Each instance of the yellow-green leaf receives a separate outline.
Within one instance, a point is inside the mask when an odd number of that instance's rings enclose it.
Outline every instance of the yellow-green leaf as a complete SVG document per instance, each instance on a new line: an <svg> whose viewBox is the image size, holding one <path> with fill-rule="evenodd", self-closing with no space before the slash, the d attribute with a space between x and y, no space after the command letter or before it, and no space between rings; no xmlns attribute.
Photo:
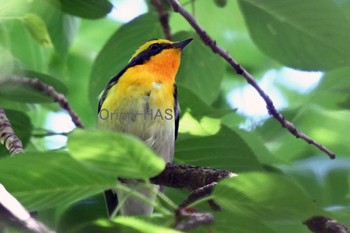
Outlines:
<svg viewBox="0 0 350 233"><path fill-rule="evenodd" d="M42 45L46 47L48 47L52 46L52 42L45 23L42 19L41 17L36 14L28 13L23 16L22 19L24 25L27 29L33 38Z"/></svg>

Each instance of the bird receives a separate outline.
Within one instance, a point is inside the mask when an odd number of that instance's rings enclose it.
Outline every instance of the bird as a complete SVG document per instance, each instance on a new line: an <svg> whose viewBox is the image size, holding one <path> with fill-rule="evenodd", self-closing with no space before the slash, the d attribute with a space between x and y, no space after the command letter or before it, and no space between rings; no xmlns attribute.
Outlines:
<svg viewBox="0 0 350 233"><path fill-rule="evenodd" d="M108 113L116 113L110 118L97 117L97 128L102 129L116 131L136 136L148 146L167 163L173 162L175 143L178 134L179 122L179 105L175 80L180 64L182 50L192 41L192 37L183 41L175 42L165 39L152 39L140 46L132 56L127 65L115 76L111 79L99 97L98 110L98 116L103 112ZM151 215L153 212L153 204L156 199L156 194L161 188L156 185L152 185L153 191L143 183L131 180L126 180L125 185L141 194L148 199L149 203L143 201L136 197L119 190L109 190L105 191L105 198L107 209L107 213L111 217L118 206L120 216L121 215L129 216L138 215ZM121 208L117 205L119 201Z"/></svg>

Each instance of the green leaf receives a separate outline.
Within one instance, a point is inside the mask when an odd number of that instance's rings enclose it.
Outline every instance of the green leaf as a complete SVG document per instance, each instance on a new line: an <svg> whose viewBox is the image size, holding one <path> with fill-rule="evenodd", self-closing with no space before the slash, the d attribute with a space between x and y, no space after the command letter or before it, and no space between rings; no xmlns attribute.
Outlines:
<svg viewBox="0 0 350 233"><path fill-rule="evenodd" d="M40 92L32 87L27 85L24 85L20 83L15 83L11 81L7 82L5 79L2 83L0 79L0 97L2 97L12 101L16 101L30 103L42 103L53 102L53 99L45 93ZM23 75L27 78L39 79L46 84L54 87L56 91L63 94L67 94L67 89L65 85L61 82L53 77L46 74L28 70L25 70Z"/></svg>
<svg viewBox="0 0 350 233"><path fill-rule="evenodd" d="M240 233L255 233L253 232L262 233L277 233L270 228L269 228L268 224L264 223L258 218L252 218L243 216L238 214L234 214L224 210L214 213L215 223L213 227L217 233L239 232Z"/></svg>
<svg viewBox="0 0 350 233"><path fill-rule="evenodd" d="M178 100L180 105L181 111L180 118L184 113L189 112L195 119L199 120L205 116L213 118L220 118L226 115L235 112L231 109L216 109L212 107L207 104L202 100L201 100L197 94L189 88L182 85L182 84L178 84L180 85L177 85L178 96Z"/></svg>
<svg viewBox="0 0 350 233"><path fill-rule="evenodd" d="M73 0L75 1L67 0L59 0L60 4L55 3L52 5L58 6L60 5L63 12L80 17L90 19L96 19L101 18L107 15L112 10L113 6L108 0L98 0L100 1L92 0Z"/></svg>
<svg viewBox="0 0 350 233"><path fill-rule="evenodd" d="M280 175L261 173L246 173L222 181L215 187L213 195L214 199L221 207L230 212L243 216L257 218L263 220L283 221L285 220L301 222L310 216L323 213L314 204L312 199L305 194L298 186L290 180Z"/></svg>
<svg viewBox="0 0 350 233"><path fill-rule="evenodd" d="M179 233L181 232L170 228L167 228L160 225L156 225L145 221L135 217L125 217L121 216L114 219L112 221L137 231L133 231L131 232L148 233L150 232L155 233Z"/></svg>
<svg viewBox="0 0 350 233"><path fill-rule="evenodd" d="M298 182L314 201L319 206L323 208L329 208L331 212L341 208L348 208L348 191L350 187L349 179L350 177L350 164L348 158L339 156L337 159L331 162L326 156L320 155L300 160L293 163L293 166L280 166L284 173ZM333 209L331 207L337 205L337 209Z"/></svg>
<svg viewBox="0 0 350 233"><path fill-rule="evenodd" d="M350 81L347 77L350 71L350 67L345 67L327 72L324 74L320 83L315 90L312 91L309 95L310 99L308 101L314 104L317 104L328 109L336 110L345 109L350 109Z"/></svg>
<svg viewBox="0 0 350 233"><path fill-rule="evenodd" d="M103 231L107 229L106 225L102 226L99 226L99 229L94 229L99 225L98 222L102 222L102 218L106 222L110 222L106 219L107 217L106 206L105 202L104 195L101 193L81 201L77 202L72 205L59 207L54 210L58 210L60 215L59 218L53 219L58 222L54 225L58 227L55 228L56 232L74 233L83 232L96 232L100 233L107 232L112 232L110 231ZM46 216L49 214L40 212L40 216ZM47 221L41 218L44 222L52 222L53 220ZM101 220L95 220L101 218ZM120 232L115 230L114 232ZM46 211L49 212L50 210Z"/></svg>
<svg viewBox="0 0 350 233"><path fill-rule="evenodd" d="M119 73L127 64L132 55L136 50L140 46L150 39L162 37L162 30L158 19L158 15L154 14L145 14L140 16L128 23L120 27L111 37L98 55L93 66L90 78L90 86L89 95L93 112L97 112L97 97L104 89L111 78Z"/></svg>
<svg viewBox="0 0 350 233"><path fill-rule="evenodd" d="M195 165L206 166L222 169L226 169L234 172L243 171L260 170L261 166L255 155L247 143L234 129L230 129L222 125L220 118L232 112L232 110L220 109L215 109L207 105L201 100L191 91L180 85L178 93L180 105L182 111L179 128L179 135L176 143L175 160L182 163L186 163Z"/></svg>
<svg viewBox="0 0 350 233"><path fill-rule="evenodd" d="M220 169L229 170L233 172L261 170L261 165L248 145L237 133L221 125L221 128L219 132L210 136L200 136L180 135L176 143L176 152L175 157L176 161L180 161L183 163Z"/></svg>
<svg viewBox="0 0 350 233"><path fill-rule="evenodd" d="M269 56L277 60L283 64L294 68L306 70L328 70L348 65L350 61L350 47L347 45L350 40L350 19L347 15L350 8L349 1L344 1L340 2L324 0L287 0L283 1L277 0L240 0L239 2L247 24L250 33L254 41L261 50Z"/></svg>
<svg viewBox="0 0 350 233"><path fill-rule="evenodd" d="M39 210L66 204L82 199L100 192L111 187L115 184L115 179L92 171L86 168L77 162L65 153L59 152L53 152L37 153L32 152L18 155L14 157L8 157L0 160L0 181L24 206L30 210Z"/></svg>
<svg viewBox="0 0 350 233"><path fill-rule="evenodd" d="M115 132L101 131L90 131L76 130L69 136L68 147L70 152L74 158L82 162L90 168L97 171L107 174L113 177L119 176L123 178L138 178L143 179L157 175L164 169L165 165L164 161L159 157L141 141L132 136Z"/></svg>
<svg viewBox="0 0 350 233"><path fill-rule="evenodd" d="M214 3L219 7L225 7L227 3L227 0L214 0Z"/></svg>
<svg viewBox="0 0 350 233"><path fill-rule="evenodd" d="M217 98L220 92L220 86L223 79L225 69L224 68L224 61L218 57L218 55L213 53L210 48L202 44L202 43L197 35L193 33L181 32L174 35L174 40L180 41L190 37L195 39L183 51L181 64L176 79L177 83L182 85L190 89L194 92L208 105L212 104Z"/></svg>
<svg viewBox="0 0 350 233"><path fill-rule="evenodd" d="M0 43L3 47L7 48L15 59L15 69L24 67L31 70L42 71L46 69L48 62L48 55L50 50L35 41L22 22L18 21L9 20L1 23L2 35L0 33Z"/></svg>
<svg viewBox="0 0 350 233"><path fill-rule="evenodd" d="M60 10L60 5L59 0L33 0L32 4L30 4L31 7L30 11L34 12L42 17L46 24L53 44L55 48L56 53L63 57L67 54L75 36L79 28L79 22L80 22L78 18L64 13Z"/></svg>
<svg viewBox="0 0 350 233"><path fill-rule="evenodd" d="M10 51L0 45L0 62L1 60L0 67L0 80L7 77L12 74L12 73L14 69L15 58L12 55Z"/></svg>
<svg viewBox="0 0 350 233"><path fill-rule="evenodd" d="M167 227L166 226L173 222L170 215L166 218L158 215L156 216L140 216L136 217L130 216L119 216L111 220L102 217L93 219L86 221L86 219L80 219L79 212L75 211L69 216L65 216L65 218L71 217L68 220L67 218L65 223L62 221L66 226L63 228L59 228L58 232L72 233L87 232L110 233L116 233L114 232L123 233L158 233L179 233L181 232ZM90 215L93 213L81 213L84 215ZM88 211L87 207L84 207L85 212L89 212ZM72 222L73 219L76 222Z"/></svg>
<svg viewBox="0 0 350 233"><path fill-rule="evenodd" d="M29 141L33 128L33 126L30 119L27 114L22 111L13 110L9 109L5 109L5 111L6 115L9 120L14 131L21 141L23 146L25 147ZM9 154L5 147L1 144L0 145L0 155L4 155L8 156ZM0 103L0 107L1 109L1 105Z"/></svg>
<svg viewBox="0 0 350 233"><path fill-rule="evenodd" d="M46 47L48 47L52 46L52 44L47 28L45 23L40 16L37 15L32 13L28 13L22 17L22 20L25 26L31 35L37 42Z"/></svg>

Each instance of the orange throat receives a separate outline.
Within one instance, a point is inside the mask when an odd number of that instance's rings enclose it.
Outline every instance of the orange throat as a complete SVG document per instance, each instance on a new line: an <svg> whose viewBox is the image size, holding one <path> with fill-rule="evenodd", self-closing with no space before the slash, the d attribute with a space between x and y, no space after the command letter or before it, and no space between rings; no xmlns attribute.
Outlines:
<svg viewBox="0 0 350 233"><path fill-rule="evenodd" d="M165 50L158 54L156 59L152 58L151 59L150 61L145 64L144 63L144 68L147 69L150 73L157 74L157 76L161 77L162 80L159 80L159 81L175 83L175 79L180 63L180 59L181 51L179 50L172 49L170 50Z"/></svg>

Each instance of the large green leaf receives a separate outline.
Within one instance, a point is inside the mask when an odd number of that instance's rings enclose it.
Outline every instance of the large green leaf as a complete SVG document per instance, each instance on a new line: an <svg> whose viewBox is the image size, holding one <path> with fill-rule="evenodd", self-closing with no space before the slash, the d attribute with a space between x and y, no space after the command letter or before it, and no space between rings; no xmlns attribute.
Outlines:
<svg viewBox="0 0 350 233"><path fill-rule="evenodd" d="M221 128L219 132L210 136L200 136L180 135L176 143L176 150L175 159L180 162L189 164L209 167L228 170L234 172L258 170L261 170L261 165L248 145L237 133L221 125Z"/></svg>
<svg viewBox="0 0 350 233"><path fill-rule="evenodd" d="M88 131L76 130L69 136L68 147L70 152L74 158L82 162L92 169L115 177L119 176L123 178L134 178L145 179L157 175L164 169L165 165L164 161L148 148L145 144L133 137L128 135L115 132L101 131Z"/></svg>
<svg viewBox="0 0 350 233"><path fill-rule="evenodd" d="M240 0L239 2L247 24L250 33L254 41L263 52L285 65L299 69L310 70L326 70L348 65L350 61L350 47L347 45L350 40L350 18L348 14L350 7L350 2L346 1L312 0L305 1L303 0Z"/></svg>
<svg viewBox="0 0 350 233"><path fill-rule="evenodd" d="M89 95L92 106L94 112L97 111L97 97L103 90L111 78L119 73L127 64L132 55L137 48L150 39L162 37L162 31L157 14L145 14L140 16L128 23L120 27L111 37L102 49L95 60L90 77L90 86Z"/></svg>
<svg viewBox="0 0 350 233"><path fill-rule="evenodd" d="M218 55L213 53L210 48L202 44L198 36L193 33L181 32L174 35L174 39L179 41L183 40L187 38L194 38L194 41L185 48L182 55L182 59L177 78L177 83L178 83L190 89L194 92L199 96L201 100L208 104L212 104L217 98L220 92L220 87L224 74L224 62Z"/></svg>
<svg viewBox="0 0 350 233"><path fill-rule="evenodd" d="M222 181L215 187L213 195L215 201L224 209L230 212L243 216L257 218L263 220L285 221L284 220L303 222L302 221L311 216L323 213L314 204L312 199L308 196L294 183L291 180L280 175L261 173L246 173Z"/></svg>
<svg viewBox="0 0 350 233"><path fill-rule="evenodd" d="M93 195L113 186L115 182L115 178L94 172L86 168L77 162L64 152L54 152L36 153L32 152L18 155L14 157L8 157L0 160L0 181L7 189L11 193L29 210L39 210L66 204Z"/></svg>
<svg viewBox="0 0 350 233"><path fill-rule="evenodd" d="M97 19L105 16L112 10L113 6L108 0L98 0L100 1L92 0L73 0L75 1L67 0L59 0L60 5L54 2L53 5L58 6L60 6L63 12L84 18L91 19Z"/></svg>
<svg viewBox="0 0 350 233"><path fill-rule="evenodd" d="M263 222L256 218L247 217L237 214L233 214L227 211L223 210L224 211L216 212L215 215L215 223L213 227L214 227L216 233L226 233L230 232L249 233L257 232L260 233L276 233L270 228L269 228L268 224L264 224Z"/></svg>

